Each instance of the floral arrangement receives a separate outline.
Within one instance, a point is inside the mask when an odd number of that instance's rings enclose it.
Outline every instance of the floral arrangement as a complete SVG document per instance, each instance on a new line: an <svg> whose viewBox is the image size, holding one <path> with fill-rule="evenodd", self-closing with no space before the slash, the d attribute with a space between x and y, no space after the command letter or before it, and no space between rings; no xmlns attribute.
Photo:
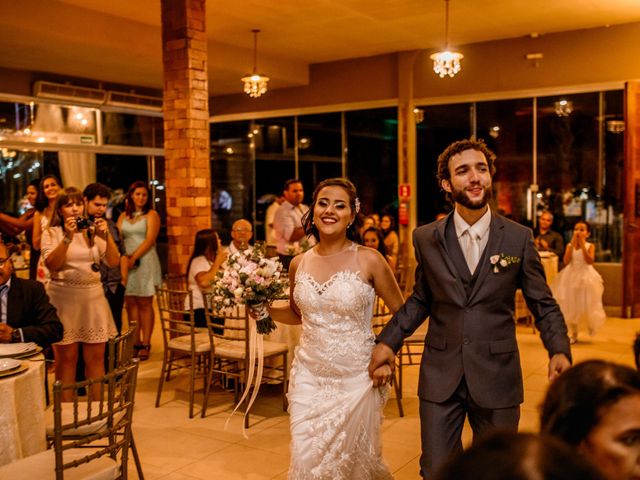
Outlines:
<svg viewBox="0 0 640 480"><path fill-rule="evenodd" d="M286 255L293 256L297 255L304 252L310 248L310 244L308 238L304 237L302 240L294 242L290 245L288 245L286 251Z"/></svg>
<svg viewBox="0 0 640 480"><path fill-rule="evenodd" d="M248 305L257 315L256 326L258 334L268 334L276 328L275 324L269 315L266 305L278 297L282 297L288 286L288 280L282 273L282 265L277 258L267 258L261 248L256 247L232 254L227 260L222 270L217 272L217 278L212 284L212 299L217 309L223 309L239 304Z"/></svg>
<svg viewBox="0 0 640 480"><path fill-rule="evenodd" d="M493 267L493 272L498 274L501 269L505 269L511 265L519 263L521 259L519 257L506 255L503 253L499 253L501 254L490 256L490 262Z"/></svg>

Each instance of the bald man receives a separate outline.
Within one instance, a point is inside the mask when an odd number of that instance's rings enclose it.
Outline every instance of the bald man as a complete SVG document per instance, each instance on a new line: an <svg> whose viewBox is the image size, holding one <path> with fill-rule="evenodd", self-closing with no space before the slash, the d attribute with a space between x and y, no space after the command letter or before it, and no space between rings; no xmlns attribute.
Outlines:
<svg viewBox="0 0 640 480"><path fill-rule="evenodd" d="M231 232L232 241L228 248L229 256L237 252L245 250L250 246L249 243L251 241L253 234L252 224L247 219L239 219L233 223Z"/></svg>

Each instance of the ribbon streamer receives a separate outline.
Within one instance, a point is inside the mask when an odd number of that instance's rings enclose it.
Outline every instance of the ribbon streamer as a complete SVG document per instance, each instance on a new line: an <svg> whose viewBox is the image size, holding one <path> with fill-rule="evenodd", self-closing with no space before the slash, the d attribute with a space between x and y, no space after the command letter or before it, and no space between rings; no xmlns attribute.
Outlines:
<svg viewBox="0 0 640 480"><path fill-rule="evenodd" d="M264 367L264 351L263 336L257 334L256 321L247 315L247 320L249 323L249 356L245 382L246 387L241 398L236 406L225 422L225 431L230 420L248 396L252 383L254 387L243 417L242 427L242 431L244 438L248 438L245 426L246 418L258 394L262 379ZM258 360L257 370L255 367L256 356Z"/></svg>

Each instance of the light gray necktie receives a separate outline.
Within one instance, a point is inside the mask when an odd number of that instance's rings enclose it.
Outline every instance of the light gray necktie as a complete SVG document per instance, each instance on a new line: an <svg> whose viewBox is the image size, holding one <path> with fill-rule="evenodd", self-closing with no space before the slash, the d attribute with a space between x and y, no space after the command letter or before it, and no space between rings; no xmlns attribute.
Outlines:
<svg viewBox="0 0 640 480"><path fill-rule="evenodd" d="M465 230L466 236L466 243L467 247L465 250L465 258L469 269L472 274L474 273L479 262L480 258L480 239L476 233L470 229Z"/></svg>

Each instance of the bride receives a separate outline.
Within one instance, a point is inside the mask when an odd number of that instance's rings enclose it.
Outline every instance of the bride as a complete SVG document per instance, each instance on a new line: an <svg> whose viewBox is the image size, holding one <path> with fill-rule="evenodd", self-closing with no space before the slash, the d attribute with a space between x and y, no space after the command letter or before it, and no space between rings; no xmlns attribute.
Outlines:
<svg viewBox="0 0 640 480"><path fill-rule="evenodd" d="M315 236L318 242L315 247L294 258L290 266L289 275L292 293L289 308L270 310L275 321L292 324L302 323L302 335L295 353L288 393L291 437L291 461L288 479L388 479L392 477L382 457L380 432L383 408L392 371L387 364L374 372L374 381L369 376L367 370L374 341L371 325L372 310L376 292L393 312L402 306L403 298L387 262L378 251L358 245L353 241L356 230L354 223L359 207L356 190L350 180L335 178L322 181L314 191L311 208L303 220L306 233Z"/></svg>

